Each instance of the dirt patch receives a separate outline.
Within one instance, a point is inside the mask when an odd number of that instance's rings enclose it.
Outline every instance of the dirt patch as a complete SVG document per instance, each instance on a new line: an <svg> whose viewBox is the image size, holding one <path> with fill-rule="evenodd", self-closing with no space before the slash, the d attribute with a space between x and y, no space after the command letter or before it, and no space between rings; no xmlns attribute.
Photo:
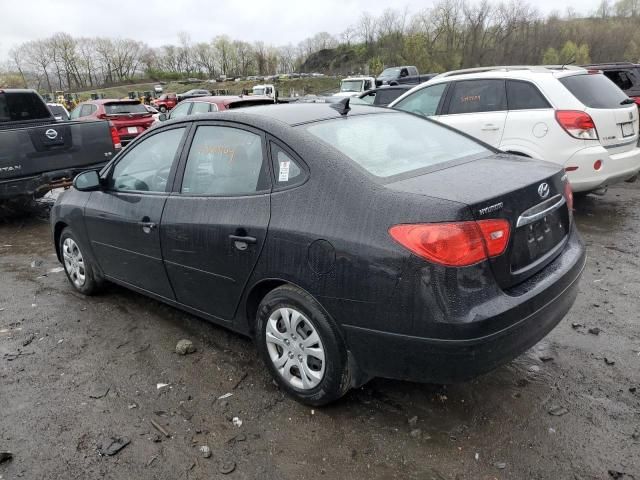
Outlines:
<svg viewBox="0 0 640 480"><path fill-rule="evenodd" d="M155 301L114 286L101 295L88 300L74 293L55 259L45 213L31 212L0 223L0 451L11 451L14 457L0 464L2 478L136 478L389 479L566 479L640 478L640 277L638 270L640 247L640 197L637 184L612 187L606 197L587 197L577 204L576 220L588 246L588 265L581 283L581 293L569 316L542 342L510 364L468 383L444 387L376 379L329 408L311 409L288 399L276 388L257 356L251 341ZM184 356L174 353L178 340L191 339L196 352Z"/></svg>

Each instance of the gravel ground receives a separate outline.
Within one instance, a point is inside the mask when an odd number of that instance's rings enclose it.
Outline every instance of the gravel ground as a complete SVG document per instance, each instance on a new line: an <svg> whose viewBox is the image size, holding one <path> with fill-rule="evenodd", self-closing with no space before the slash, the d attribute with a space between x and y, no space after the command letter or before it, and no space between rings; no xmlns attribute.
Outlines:
<svg viewBox="0 0 640 480"><path fill-rule="evenodd" d="M249 340L157 302L113 285L98 297L84 298L74 293L52 251L45 203L22 214L0 217L0 451L10 450L14 458L0 464L0 479L205 479L218 478L245 479L575 479L640 479L640 221L639 184L626 184L610 189L605 197L588 197L577 202L577 221L589 249L588 263L577 302L566 319L542 342L507 366L468 383L444 387L376 379L329 407L313 410L288 399L273 384ZM197 351L181 357L174 352L177 341L191 339ZM208 446L212 456L205 458L201 446Z"/></svg>

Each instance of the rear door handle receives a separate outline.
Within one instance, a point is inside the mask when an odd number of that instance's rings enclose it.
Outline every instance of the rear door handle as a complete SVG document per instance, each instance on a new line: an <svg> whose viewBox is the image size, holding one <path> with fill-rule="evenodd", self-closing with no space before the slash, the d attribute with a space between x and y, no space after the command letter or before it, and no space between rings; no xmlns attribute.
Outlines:
<svg viewBox="0 0 640 480"><path fill-rule="evenodd" d="M494 131L499 130L499 127L493 124L485 124L481 129L484 131Z"/></svg>
<svg viewBox="0 0 640 480"><path fill-rule="evenodd" d="M249 244L253 244L257 243L257 239L255 237L247 236L229 235L229 239L235 242L240 242Z"/></svg>
<svg viewBox="0 0 640 480"><path fill-rule="evenodd" d="M153 229L157 228L157 224L153 222L149 221L142 221L138 223L142 228L143 232L149 234Z"/></svg>

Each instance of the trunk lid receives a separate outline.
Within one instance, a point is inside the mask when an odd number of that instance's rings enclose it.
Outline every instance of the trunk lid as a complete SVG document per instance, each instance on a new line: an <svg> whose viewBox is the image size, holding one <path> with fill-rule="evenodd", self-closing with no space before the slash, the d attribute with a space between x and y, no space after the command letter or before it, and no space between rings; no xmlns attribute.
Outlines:
<svg viewBox="0 0 640 480"><path fill-rule="evenodd" d="M508 246L504 254L489 260L495 277L499 285L505 289L522 282L546 266L560 253L569 233L571 218L564 196L564 172L555 165L523 157L516 157L504 154L497 154L492 156L391 183L386 185L390 189L445 199L466 204L475 220L502 218L509 221L511 228Z"/></svg>

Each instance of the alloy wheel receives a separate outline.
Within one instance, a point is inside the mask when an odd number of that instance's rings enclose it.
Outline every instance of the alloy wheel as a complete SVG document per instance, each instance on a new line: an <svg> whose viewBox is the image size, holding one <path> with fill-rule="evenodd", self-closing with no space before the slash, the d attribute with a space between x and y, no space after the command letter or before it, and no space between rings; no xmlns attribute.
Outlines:
<svg viewBox="0 0 640 480"><path fill-rule="evenodd" d="M283 307L275 310L270 316L267 322L265 338L270 359L278 372L284 380L297 389L308 390L315 388L323 379L326 364L324 347L316 329L308 318L296 309L289 307Z"/></svg>
<svg viewBox="0 0 640 480"><path fill-rule="evenodd" d="M75 241L71 238L66 238L63 243L62 253L63 255L64 264L66 271L76 288L82 288L86 281L86 274L84 260L81 252Z"/></svg>

